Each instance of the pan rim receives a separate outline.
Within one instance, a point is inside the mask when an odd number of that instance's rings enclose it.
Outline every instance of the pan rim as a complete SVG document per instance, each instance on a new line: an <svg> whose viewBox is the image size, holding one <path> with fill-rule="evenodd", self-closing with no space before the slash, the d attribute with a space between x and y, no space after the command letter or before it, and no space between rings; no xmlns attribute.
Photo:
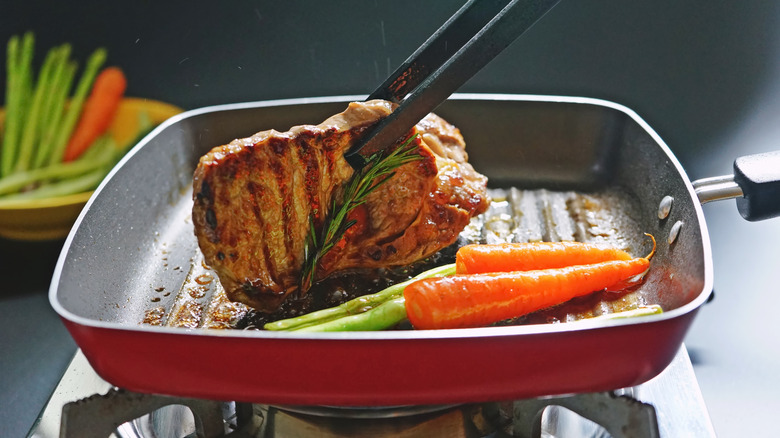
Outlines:
<svg viewBox="0 0 780 438"><path fill-rule="evenodd" d="M710 240L702 207L698 201L690 179L679 161L655 130L633 110L621 104L598 98L572 96L493 93L455 93L448 100L481 101L522 101L579 104L606 107L620 112L629 117L643 129L659 146L683 179L697 217L702 242L704 273L702 289L693 300L684 305L661 314L637 318L603 321L582 320L572 323L470 328L441 330L403 330L368 332L310 333L228 330L197 330L168 327L133 325L86 318L69 311L58 300L58 287L70 247L85 216L96 198L121 167L156 136L168 127L183 120L207 113L264 107L344 102L365 100L366 95L347 95L280 99L215 105L189 110L170 118L155 128L122 158L101 183L87 202L76 220L65 241L56 264L49 289L49 300L52 307L61 318L80 326L111 330L154 333L158 334L236 338L250 338L259 340L277 340L384 341L453 339L546 334L552 335L575 331L598 330L642 324L656 323L677 318L696 310L707 300L712 292L713 268Z"/></svg>

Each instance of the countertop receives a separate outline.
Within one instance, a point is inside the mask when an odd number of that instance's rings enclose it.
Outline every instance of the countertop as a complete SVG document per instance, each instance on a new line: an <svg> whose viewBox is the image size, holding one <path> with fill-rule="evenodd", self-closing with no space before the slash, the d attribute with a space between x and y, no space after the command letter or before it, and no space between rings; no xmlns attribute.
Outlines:
<svg viewBox="0 0 780 438"><path fill-rule="evenodd" d="M731 173L732 162L736 156L778 149L780 125L780 3L769 0L709 2L704 10L699 2L598 0L586 1L564 0L546 17L469 82L460 91L588 96L606 99L628 106L646 120L674 151L692 179ZM74 54L82 60L99 44L109 49L109 63L123 67L129 79L128 95L167 101L188 109L217 104L284 98L368 93L459 7L461 1L417 2L409 0L364 2L358 0L339 2L139 2L135 3L26 1L0 4L0 42L31 28L38 35L38 58L44 49L69 40L74 46ZM715 299L701 310L685 341L716 431L722 437L763 436L775 428L776 395L780 390L780 344L773 309L780 291L775 270L780 268L780 218L752 224L741 219L732 200L704 206L712 244L715 275ZM19 242L0 239L0 349L0 437L25 436L77 348L48 303L47 288L62 242Z"/></svg>

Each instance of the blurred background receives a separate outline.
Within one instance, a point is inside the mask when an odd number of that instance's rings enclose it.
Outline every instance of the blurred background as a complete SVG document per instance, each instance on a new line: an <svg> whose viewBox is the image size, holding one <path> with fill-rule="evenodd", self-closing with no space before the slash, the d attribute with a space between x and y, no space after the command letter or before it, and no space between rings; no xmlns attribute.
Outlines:
<svg viewBox="0 0 780 438"><path fill-rule="evenodd" d="M164 101L188 109L218 104L274 99L369 93L465 2L461 0L415 1L209 1L64 2L29 0L0 2L0 43L31 29L36 34L36 63L50 47L70 41L76 59L84 61L96 47L108 48L108 64L122 67L128 79L127 95ZM633 109L653 127L677 155L691 179L728 174L736 156L780 149L780 3L770 0L692 2L665 0L563 0L555 9L459 91L587 96L611 100ZM780 382L780 353L774 309L780 290L775 274L780 266L780 219L750 224L741 219L732 200L704 206L714 253L716 299L702 309L686 341L715 430L721 436L753 436L770 434ZM2 239L0 243L0 348L0 431L10 431L7 436L23 436L29 430L76 348L48 304L47 287L62 241L29 243ZM0 87L5 87L5 71L1 71Z"/></svg>

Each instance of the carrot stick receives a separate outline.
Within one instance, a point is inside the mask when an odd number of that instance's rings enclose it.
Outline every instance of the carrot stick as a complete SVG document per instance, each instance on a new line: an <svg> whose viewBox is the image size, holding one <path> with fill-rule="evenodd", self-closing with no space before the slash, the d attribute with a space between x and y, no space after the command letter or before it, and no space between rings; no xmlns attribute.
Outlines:
<svg viewBox="0 0 780 438"><path fill-rule="evenodd" d="M117 67L108 67L97 75L91 94L85 104L83 112L65 150L63 160L67 162L77 158L101 135L107 131L116 113L125 90L127 82L123 72Z"/></svg>
<svg viewBox="0 0 780 438"><path fill-rule="evenodd" d="M624 251L596 244L576 242L535 242L531 243L511 243L467 245L459 249L456 255L456 274L472 274L492 272L525 271L530 270L560 268L568 266L590 264L613 260L629 260L633 257Z"/></svg>
<svg viewBox="0 0 780 438"><path fill-rule="evenodd" d="M464 275L420 280L408 285L404 291L408 319L416 329L431 329L477 327L520 316L562 303L574 298L607 288L645 272L649 266L649 257L629 260L608 261L594 264L572 266L554 269Z"/></svg>

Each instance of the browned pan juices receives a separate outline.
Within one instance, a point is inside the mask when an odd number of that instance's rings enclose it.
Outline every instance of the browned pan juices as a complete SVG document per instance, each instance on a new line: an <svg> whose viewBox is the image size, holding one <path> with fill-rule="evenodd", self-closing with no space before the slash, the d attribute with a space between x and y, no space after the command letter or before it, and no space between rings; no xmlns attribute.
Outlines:
<svg viewBox="0 0 780 438"><path fill-rule="evenodd" d="M376 292L390 285L407 279L434 266L453 262L456 248L465 244L540 241L575 241L601 243L622 249L638 257L649 253L649 239L645 238L636 218L639 213L630 196L617 190L588 194L571 191L528 190L510 189L491 189L492 204L487 212L473 219L471 223L462 233L457 243L435 255L412 265L393 269L367 270L336 275L318 284L304 298L289 300L278 312L269 315L260 313L242 304L229 301L214 272L205 264L199 251L192 257L189 272L174 301L167 310L152 298L152 305L145 313L143 324L190 328L233 329L259 329L267 322L337 305L358 296ZM501 324L553 323L572 321L631 309L649 304L638 289L619 293L601 291L531 315Z"/></svg>

